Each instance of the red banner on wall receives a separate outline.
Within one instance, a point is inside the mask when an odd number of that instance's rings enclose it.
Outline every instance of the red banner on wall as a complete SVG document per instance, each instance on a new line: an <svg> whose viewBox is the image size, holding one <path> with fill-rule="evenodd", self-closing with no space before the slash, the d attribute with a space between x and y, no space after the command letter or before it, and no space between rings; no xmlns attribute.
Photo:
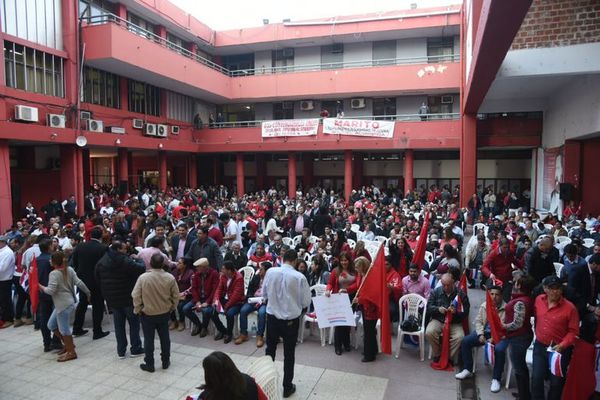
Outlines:
<svg viewBox="0 0 600 400"><path fill-rule="evenodd" d="M555 213L556 206L555 202L559 201L559 184L563 179L563 147L547 149L544 150L544 162L543 197L543 208Z"/></svg>

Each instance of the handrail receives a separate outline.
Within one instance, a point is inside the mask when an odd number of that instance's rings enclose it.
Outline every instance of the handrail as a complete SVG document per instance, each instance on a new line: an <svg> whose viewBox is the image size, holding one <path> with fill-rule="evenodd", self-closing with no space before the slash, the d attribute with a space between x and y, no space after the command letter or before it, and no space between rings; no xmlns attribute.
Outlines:
<svg viewBox="0 0 600 400"><path fill-rule="evenodd" d="M254 68L250 69L230 70L218 64L176 44L162 37L112 13L108 13L100 15L85 17L81 17L82 21L86 21L88 25L97 25L109 23L113 23L126 29L140 36L148 39L219 72L231 77L240 77L267 74L274 74L294 72L320 71L322 70L383 66L451 62L456 62L460 60L460 55L446 55L411 57L391 58L390 59L346 61L327 63L295 65L291 66L267 67Z"/></svg>
<svg viewBox="0 0 600 400"><path fill-rule="evenodd" d="M433 114L403 114L380 116L357 116L345 117L342 119L353 119L376 120L385 120L402 122L421 121L454 120L459 119L460 115L459 113L437 113ZM244 121L222 122L215 122L207 127L216 129L223 128L251 127L260 126L262 122L273 121L271 120L248 120ZM317 116L312 118L321 118Z"/></svg>

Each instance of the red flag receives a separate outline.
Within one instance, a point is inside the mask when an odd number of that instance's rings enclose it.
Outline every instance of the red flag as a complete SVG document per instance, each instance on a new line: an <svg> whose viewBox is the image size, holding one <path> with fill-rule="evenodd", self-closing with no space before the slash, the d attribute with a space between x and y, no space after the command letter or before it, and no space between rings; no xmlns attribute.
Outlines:
<svg viewBox="0 0 600 400"><path fill-rule="evenodd" d="M420 271L423 266L426 248L427 241L427 237L429 221L429 212L426 212L425 215L423 226L422 226L418 242L415 248L414 254L412 259L412 263L417 265Z"/></svg>
<svg viewBox="0 0 600 400"><path fill-rule="evenodd" d="M466 296L468 295L468 291L467 278L466 271L464 271L461 276L458 287L465 295ZM469 334L470 333L470 329L468 316L464 316L462 323L463 329L465 336Z"/></svg>
<svg viewBox="0 0 600 400"><path fill-rule="evenodd" d="M442 335L442 346L439 361L437 362L433 362L430 364L432 368L438 370L453 371L453 367L449 362L450 355L450 351L449 346L452 317L453 313L447 312L445 315L445 320ZM459 297L460 300L460 294Z"/></svg>
<svg viewBox="0 0 600 400"><path fill-rule="evenodd" d="M389 311L389 291L387 287L384 250L383 246L380 246L376 258L366 276L357 296L376 305L380 311L381 325L381 332L380 336L382 353L391 354L392 349L391 332L391 327Z"/></svg>
<svg viewBox="0 0 600 400"><path fill-rule="evenodd" d="M486 289L486 312L487 320L490 326L492 343L496 344L500 342L502 337L506 335L505 329L503 327L497 310L491 297L490 293Z"/></svg>
<svg viewBox="0 0 600 400"><path fill-rule="evenodd" d="M562 399L566 400L577 399L589 399L594 393L596 382L595 370L596 354L596 350L592 344L580 339L576 339L572 356L567 372L566 379L562 395Z"/></svg>
<svg viewBox="0 0 600 400"><path fill-rule="evenodd" d="M31 303L32 311L34 315L37 313L37 309L39 301L39 282L38 273L37 260L35 256L34 256L31 263L30 267L29 282L29 291Z"/></svg>

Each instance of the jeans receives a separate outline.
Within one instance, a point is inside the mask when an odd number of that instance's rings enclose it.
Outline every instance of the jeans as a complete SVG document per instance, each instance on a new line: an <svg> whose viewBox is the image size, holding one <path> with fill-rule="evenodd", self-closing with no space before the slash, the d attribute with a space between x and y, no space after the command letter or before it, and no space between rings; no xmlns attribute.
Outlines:
<svg viewBox="0 0 600 400"><path fill-rule="evenodd" d="M206 329L207 328L214 311L213 307L209 306L201 309L200 311L202 314L202 324L198 317L197 312L192 309L196 303L192 300L185 304L182 308L184 316L187 316L190 321L196 325Z"/></svg>
<svg viewBox="0 0 600 400"><path fill-rule="evenodd" d="M93 332L95 335L102 333L102 323L104 311L104 300L99 289L93 286L87 285L91 292L92 315L93 323ZM79 303L77 306L75 314L75 319L73 325L73 331L76 333L82 331L88 304L88 299L84 292L79 291Z"/></svg>
<svg viewBox="0 0 600 400"><path fill-rule="evenodd" d="M533 354L533 367L531 383L531 390L532 400L543 400L547 398L549 400L560 400L563 388L565 382L565 378L559 378L551 374L549 368L547 350L548 346L541 343L536 340L534 343ZM572 351L572 348L563 350L561 364L563 372L565 375L569 364ZM544 382L548 377L550 381L550 389L547 397L545 397L544 388Z"/></svg>
<svg viewBox="0 0 600 400"><path fill-rule="evenodd" d="M533 337L530 333L529 335L512 337L507 339L510 347L510 358L516 375L520 375L524 376L529 374L528 367L526 361L526 356L527 350L531 343Z"/></svg>
<svg viewBox="0 0 600 400"><path fill-rule="evenodd" d="M17 296L15 316L15 319L21 319L23 316L23 310L25 309L25 315L27 318L31 318L31 312L29 308L29 304L26 309L25 307L27 302L30 304L29 300L29 296L23 288L20 283L20 277L14 275L13 282Z"/></svg>
<svg viewBox="0 0 600 400"><path fill-rule="evenodd" d="M10 280L4 281L0 281L0 307L2 311L0 320L1 319L8 322L8 321L12 322L14 320L14 316L12 296L12 288L13 282L12 277Z"/></svg>
<svg viewBox="0 0 600 400"><path fill-rule="evenodd" d="M155 331L157 332L160 340L161 352L161 361L164 363L169 362L170 358L170 341L168 324L169 324L169 313L150 316L141 314L141 321L144 337L145 364L150 367L154 367L154 343Z"/></svg>
<svg viewBox="0 0 600 400"><path fill-rule="evenodd" d="M474 363L473 358L472 348L484 346L479 340L479 336L476 332L472 332L463 338L461 345L461 352L463 364L463 368L472 372ZM506 350L509 343L507 340L503 340L498 343L495 346L494 352L495 360L493 367L493 371L492 378L500 381L503 373L506 355Z"/></svg>
<svg viewBox="0 0 600 400"><path fill-rule="evenodd" d="M181 300L178 302L177 309L177 316L174 310L171 314L170 317L171 321L176 321L177 319L180 323L185 321L185 315L183 309L183 307L189 302L186 300Z"/></svg>
<svg viewBox="0 0 600 400"><path fill-rule="evenodd" d="M48 322L53 311L53 304L52 300L40 299L37 310L37 318L42 336L43 340L44 347L49 347L52 341L57 342L61 341L56 337L52 338L52 333L48 327Z"/></svg>
<svg viewBox="0 0 600 400"><path fill-rule="evenodd" d="M55 309L53 310L47 323L47 327L50 331L54 331L58 329L62 336L71 336L70 318L75 308L75 304L72 304L65 309L59 312Z"/></svg>
<svg viewBox="0 0 600 400"><path fill-rule="evenodd" d="M263 336L264 334L266 323L266 306L267 305L263 304L257 309L254 304L245 303L242 307L240 313L240 332L243 336L248 334L248 315L256 310L257 314L258 325L257 328L257 336Z"/></svg>
<svg viewBox="0 0 600 400"><path fill-rule="evenodd" d="M270 356L274 362L276 356L277 346L280 336L283 340L284 356L284 367L283 388L288 390L292 388L293 376L294 378L295 350L299 327L300 317L290 320L282 320L278 319L273 315L267 313L267 322L269 329L267 332L266 349L266 355Z"/></svg>
<svg viewBox="0 0 600 400"><path fill-rule="evenodd" d="M227 328L223 325L219 317L219 313L217 312L212 313L212 319L215 326L218 331L228 336L232 336L233 332L234 320L235 316L240 312L241 306L242 305L238 304L230 307L225 313L226 318L227 322Z"/></svg>
<svg viewBox="0 0 600 400"><path fill-rule="evenodd" d="M133 306L126 306L128 307L117 308L113 308L113 317L116 340L117 340L117 352L119 356L124 356L128 344L127 339L125 322L129 322L129 333L131 344L130 349L131 353L139 353L143 351L140 336L140 321L139 316L133 313Z"/></svg>

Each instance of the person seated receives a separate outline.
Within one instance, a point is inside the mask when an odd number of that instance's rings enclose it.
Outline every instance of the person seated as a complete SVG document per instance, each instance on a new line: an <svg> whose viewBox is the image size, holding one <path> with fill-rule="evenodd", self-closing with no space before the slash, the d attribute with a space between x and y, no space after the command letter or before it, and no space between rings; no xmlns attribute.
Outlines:
<svg viewBox="0 0 600 400"><path fill-rule="evenodd" d="M578 250L575 244L571 243L564 246L564 254L562 260L563 267L560 272L560 279L566 280L571 272L579 267L586 268L587 264L586 260L578 254Z"/></svg>
<svg viewBox="0 0 600 400"><path fill-rule="evenodd" d="M216 310L212 315L212 319L218 332L214 339L217 341L223 339L225 344L231 342L233 333L234 320L235 316L239 313L245 299L244 292L244 278L235 268L234 264L229 261L223 263L220 279L212 303ZM227 327L224 326L219 317L219 313L224 313L226 317Z"/></svg>
<svg viewBox="0 0 600 400"><path fill-rule="evenodd" d="M207 258L201 258L194 262L195 272L192 276L189 292L185 292L179 295L186 297L191 294L191 300L182 307L184 315L190 320L193 325L191 332L192 336L198 335L204 338L208 332L207 328L214 310L212 306L212 302L219 280L219 274L215 269L210 267L209 262ZM202 321L201 323L196 312L202 313Z"/></svg>
<svg viewBox="0 0 600 400"><path fill-rule="evenodd" d="M454 359L459 349L464 336L463 324L462 323L463 318L468 317L470 307L468 297L456 287L454 278L451 274L447 273L441 276L441 285L432 291L427 304L427 312L431 319L426 328L426 335L432 347L432 351L434 362L439 362L441 350L441 337L447 312L452 314L449 343L450 345L450 359ZM462 303L462 310L457 310L453 302L459 295Z"/></svg>
<svg viewBox="0 0 600 400"><path fill-rule="evenodd" d="M190 291L192 278L194 273L193 269L188 267L183 256L177 260L177 266L171 270L171 273L175 278L177 282L180 295L179 302L177 306L177 316L174 310L172 311L170 317L169 330L177 329L179 331L185 330L185 315L183 308L191 299L191 295Z"/></svg>
<svg viewBox="0 0 600 400"><path fill-rule="evenodd" d="M248 286L246 303L241 307L239 320L240 328L240 335L235 339L235 344L238 345L244 342L248 341L248 315L256 310L257 316L256 347L259 348L263 347L264 343L264 334L266 323L266 303L262 297L262 288L265 275L268 269L272 267L272 263L267 261L260 263L258 271L251 280ZM261 298L261 301L256 303L250 303L247 301L251 298Z"/></svg>
<svg viewBox="0 0 600 400"><path fill-rule="evenodd" d="M272 253L266 252L264 244L258 244L256 247L255 253L250 256L247 264L253 266L255 269L258 268L259 264L266 261L272 262L273 258Z"/></svg>
<svg viewBox="0 0 600 400"><path fill-rule="evenodd" d="M327 261L324 256L317 254L312 259L309 274L308 272L308 277L309 287L317 284L327 284L330 274L329 269L329 265Z"/></svg>
<svg viewBox="0 0 600 400"><path fill-rule="evenodd" d="M484 302L480 306L475 321L475 330L465 337L461 344L461 352L463 364L463 370L454 376L457 379L462 380L473 376L474 365L473 356L473 348L482 346L491 339L491 332L487 316L486 307L491 306ZM500 391L500 384L506 356L506 351L508 344L508 340L502 340L494 346L495 361L493 364L492 383L490 388L491 392L496 393ZM501 321L504 321L505 305L502 296L502 286L498 285L499 281L494 281L488 288L493 304L497 311Z"/></svg>
<svg viewBox="0 0 600 400"><path fill-rule="evenodd" d="M231 248L224 256L224 261L230 261L233 263L237 270L247 265L248 261L248 257L241 251L241 245L239 241L233 241Z"/></svg>
<svg viewBox="0 0 600 400"><path fill-rule="evenodd" d="M402 279L402 292L404 295L412 293L418 294L426 299L428 299L430 295L431 287L429 280L421 274L419 267L415 264L409 264L408 275Z"/></svg>
<svg viewBox="0 0 600 400"><path fill-rule="evenodd" d="M573 229L570 234L569 237L572 239L578 238L582 240L588 238L592 237L591 236L590 232L586 229L586 222L582 221L577 228Z"/></svg>

